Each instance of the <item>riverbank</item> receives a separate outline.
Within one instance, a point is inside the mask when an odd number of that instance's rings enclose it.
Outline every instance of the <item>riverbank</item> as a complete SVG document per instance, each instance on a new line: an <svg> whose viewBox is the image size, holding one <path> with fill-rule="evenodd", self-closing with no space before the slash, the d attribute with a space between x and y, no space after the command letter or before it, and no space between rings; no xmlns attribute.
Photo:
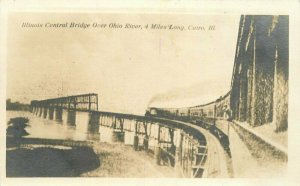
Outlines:
<svg viewBox="0 0 300 186"><path fill-rule="evenodd" d="M130 146L126 146L121 143L91 142L67 140L38 139L36 138L22 138L16 139L8 138L7 143L6 158L7 172L6 170L7 177L91 177L173 177L177 177L179 176L172 167L156 165L152 155L144 151L136 151Z"/></svg>
<svg viewBox="0 0 300 186"><path fill-rule="evenodd" d="M85 142L65 140L37 139L39 138L21 138L7 137L6 160L6 176L9 177L70 177L79 176L83 173L95 169L100 166L100 161L98 157L95 153L91 145Z"/></svg>
<svg viewBox="0 0 300 186"><path fill-rule="evenodd" d="M179 173L175 171L173 167L156 165L156 162L152 155L144 151L135 151L132 146L127 146L123 144L119 143L114 144L103 142L97 142L92 146L95 152L101 161L101 166L96 169L82 174L81 176L96 177L121 177L142 178L149 177L147 178L172 177L180 177Z"/></svg>
<svg viewBox="0 0 300 186"><path fill-rule="evenodd" d="M27 148L20 148L12 150L7 151L6 154L7 158L6 162L7 167L6 172L7 177L71 177L78 176L82 173L94 169L100 165L100 161L91 148L87 147L75 147L68 149L61 149L54 147L34 147L34 145L31 149Z"/></svg>

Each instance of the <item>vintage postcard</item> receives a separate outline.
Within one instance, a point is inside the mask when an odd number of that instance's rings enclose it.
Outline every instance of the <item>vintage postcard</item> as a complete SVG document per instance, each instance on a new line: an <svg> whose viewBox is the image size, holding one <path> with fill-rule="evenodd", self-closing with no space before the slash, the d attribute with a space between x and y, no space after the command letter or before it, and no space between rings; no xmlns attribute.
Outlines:
<svg viewBox="0 0 300 186"><path fill-rule="evenodd" d="M98 5L93 9L89 4L73 6L60 3L34 6L15 1L3 2L2 27L3 64L1 80L3 84L3 105L1 119L2 124L1 185L59 184L118 184L122 185L181 184L254 184L258 181L265 184L297 184L295 174L298 164L297 133L295 115L299 100L295 95L297 78L295 59L297 28L295 24L298 14L291 5L300 5L292 2L274 5L273 9L257 5L257 9L238 10L232 3L207 4L207 8L199 7L197 3L163 2L146 7L134 2L126 7L120 4Z"/></svg>

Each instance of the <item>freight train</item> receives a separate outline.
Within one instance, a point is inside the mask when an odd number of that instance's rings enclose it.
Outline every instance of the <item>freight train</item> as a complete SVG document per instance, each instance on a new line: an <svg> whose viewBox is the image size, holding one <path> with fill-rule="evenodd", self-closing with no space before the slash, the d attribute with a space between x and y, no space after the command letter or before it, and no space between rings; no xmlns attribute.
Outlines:
<svg viewBox="0 0 300 186"><path fill-rule="evenodd" d="M191 107L177 108L166 108L148 107L145 116L155 117L159 117L168 119L184 121L185 122L189 122L199 126L207 130L212 134L217 137L224 149L230 154L229 142L228 135L228 130L226 130L229 126L221 126L216 124L216 120L231 120L230 99L230 90L228 93L216 100L207 104L199 105Z"/></svg>

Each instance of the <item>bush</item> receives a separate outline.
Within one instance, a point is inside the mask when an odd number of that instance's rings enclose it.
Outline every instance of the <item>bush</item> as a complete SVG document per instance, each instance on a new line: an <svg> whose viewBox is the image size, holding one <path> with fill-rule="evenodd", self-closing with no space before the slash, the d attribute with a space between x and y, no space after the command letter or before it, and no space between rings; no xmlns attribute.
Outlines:
<svg viewBox="0 0 300 186"><path fill-rule="evenodd" d="M30 125L26 124L30 121L29 120L28 118L21 117L18 117L10 119L8 123L8 127L6 131L7 136L18 137L20 137L28 135L28 134L25 129L25 128Z"/></svg>

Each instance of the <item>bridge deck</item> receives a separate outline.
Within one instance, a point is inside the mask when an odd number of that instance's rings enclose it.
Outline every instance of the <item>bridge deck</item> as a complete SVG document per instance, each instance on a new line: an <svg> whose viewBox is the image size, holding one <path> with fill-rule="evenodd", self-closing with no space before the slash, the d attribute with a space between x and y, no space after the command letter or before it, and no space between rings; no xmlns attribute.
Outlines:
<svg viewBox="0 0 300 186"><path fill-rule="evenodd" d="M203 164L196 161L193 158L188 160L194 162L198 166L205 166L200 168L205 170L202 177L228 177L227 168L225 153L218 140L208 131L194 124L180 121L161 118L146 116L137 115L120 113L106 112L100 111L82 110L85 112L90 112L92 117L92 115L98 115L105 118L107 117L112 118L108 121L111 121L112 125L116 122L118 118L126 119L136 121L137 125L141 122L143 125L156 123L160 126L165 127L169 129L181 129L189 135L193 136L192 139L188 140L192 143L196 138L199 141L203 140L203 135L207 144L203 144L207 147L206 155L207 154L205 163ZM195 169L194 165L187 164L187 168L188 167ZM193 156L192 149L191 154L187 156L189 157ZM185 176L190 176L187 171ZM197 143L194 149L197 149ZM199 156L203 158L205 156ZM198 173L198 169L196 168L196 169ZM97 122L99 123L99 119Z"/></svg>
<svg viewBox="0 0 300 186"><path fill-rule="evenodd" d="M31 101L31 108L38 107L46 107L48 108L53 107L51 108L57 107L67 109L81 110L84 111L84 110L89 111L97 111L98 109L98 95L94 93L88 93L90 94L85 94L77 95L62 97L55 98L42 100L35 100Z"/></svg>
<svg viewBox="0 0 300 186"><path fill-rule="evenodd" d="M204 176L202 177L212 178L216 177L217 178L226 178L230 176L230 173L228 173L228 167L226 159L226 153L220 144L217 138L208 131L194 124L189 123L180 121L161 118L158 119L161 120L178 123L180 125L188 127L195 129L200 132L205 136L207 143L208 148L207 155L207 162L204 168Z"/></svg>

